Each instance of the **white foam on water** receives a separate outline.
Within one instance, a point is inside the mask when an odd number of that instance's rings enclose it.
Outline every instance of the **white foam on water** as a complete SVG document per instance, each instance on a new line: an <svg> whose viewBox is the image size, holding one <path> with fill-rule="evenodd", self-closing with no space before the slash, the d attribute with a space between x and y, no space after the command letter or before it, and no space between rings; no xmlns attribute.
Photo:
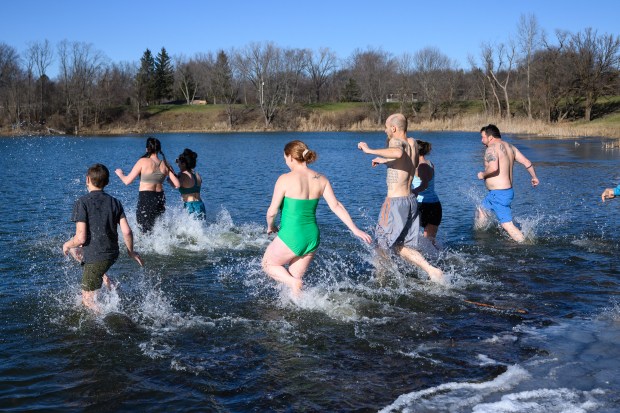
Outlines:
<svg viewBox="0 0 620 413"><path fill-rule="evenodd" d="M281 289L280 298L280 302L282 306L294 305L297 308L309 311L317 311L323 313L331 318L345 322L358 321L360 317L356 308L361 298L353 294L334 292L325 290L320 287L310 287L305 289L299 297L292 297L286 288Z"/></svg>
<svg viewBox="0 0 620 413"><path fill-rule="evenodd" d="M502 396L500 402L484 403L474 406L472 412L479 413L527 412L532 413L583 413L593 411L597 411L601 404L595 400L597 396L605 393L600 390L582 392L571 389L563 388L558 389L542 389L534 391L526 391Z"/></svg>
<svg viewBox="0 0 620 413"><path fill-rule="evenodd" d="M248 248L257 249L264 248L269 242L263 226L256 224L235 225L232 218L226 209L222 209L218 214L215 222L200 220L189 214L182 208L171 208L166 209L165 214L158 219L151 232L144 234L138 231L134 231L135 239L135 249L143 253L155 253L163 255L171 255L180 250L196 252L206 252L219 249L242 250ZM129 222L132 228L137 228L134 223Z"/></svg>
<svg viewBox="0 0 620 413"><path fill-rule="evenodd" d="M525 325L514 328L515 333L522 335L523 346L544 349L549 355L538 355L518 365L508 366L506 371L493 379L485 382L447 383L402 395L395 402L380 411L385 412L440 412L469 411L481 413L512 412L544 413L551 412L617 412L617 395L620 388L620 346L616 346L620 339L620 308L616 303L593 319L573 319L540 329ZM478 359L482 365L501 364L487 355L479 354ZM515 340L512 333L491 340Z"/></svg>
<svg viewBox="0 0 620 413"><path fill-rule="evenodd" d="M395 402L379 411L385 413L397 411L407 412L428 411L457 411L468 406L473 406L479 403L484 396L495 392L502 389L508 389L513 387L520 382L529 378L530 376L527 371L516 365L509 366L507 370L492 380L487 382L477 383L468 382L460 383L451 382L427 389L399 396Z"/></svg>
<svg viewBox="0 0 620 413"><path fill-rule="evenodd" d="M518 337L514 335L510 334L504 334L500 336L495 335L488 339L483 340L483 342L492 344L504 342L514 342L518 340Z"/></svg>
<svg viewBox="0 0 620 413"><path fill-rule="evenodd" d="M486 355L482 354L478 354L477 357L477 358L479 361L481 366L494 365L503 364L491 358Z"/></svg>

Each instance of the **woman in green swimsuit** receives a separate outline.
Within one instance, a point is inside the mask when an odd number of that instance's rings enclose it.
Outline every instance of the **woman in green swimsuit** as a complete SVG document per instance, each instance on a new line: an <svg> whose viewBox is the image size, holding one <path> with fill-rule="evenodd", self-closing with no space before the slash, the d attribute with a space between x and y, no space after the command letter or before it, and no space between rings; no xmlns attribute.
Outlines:
<svg viewBox="0 0 620 413"><path fill-rule="evenodd" d="M367 243L371 244L371 237L356 226L343 205L337 200L329 181L326 177L310 169L308 165L316 160L317 155L300 140L288 142L284 149L284 159L291 172L281 175L275 185L271 204L267 212L267 233L279 233L266 250L262 262L263 269L272 278L287 285L296 297L300 294L302 286L302 277L312 260L320 241L319 231L316 221L315 212L320 197L324 198L330 208L353 233ZM275 225L275 218L281 208L280 230ZM288 265L288 269L283 266Z"/></svg>

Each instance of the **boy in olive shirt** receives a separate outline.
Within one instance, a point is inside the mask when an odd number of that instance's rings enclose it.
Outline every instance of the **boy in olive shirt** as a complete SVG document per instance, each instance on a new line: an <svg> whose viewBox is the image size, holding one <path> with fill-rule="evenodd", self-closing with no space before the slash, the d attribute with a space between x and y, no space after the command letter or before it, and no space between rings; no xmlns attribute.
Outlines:
<svg viewBox="0 0 620 413"><path fill-rule="evenodd" d="M112 266L119 256L119 252L117 226L120 225L128 254L142 266L143 262L141 258L133 249L133 233L127 222L122 204L116 199L103 191L109 180L109 171L104 164L95 164L88 169L86 176L86 183L89 193L79 198L75 203L71 219L76 223L76 234L62 246L64 255L70 253L83 264L82 293L82 302L87 307L98 313L99 309L96 303L96 295L104 281L108 287L110 282L106 274L107 270Z"/></svg>

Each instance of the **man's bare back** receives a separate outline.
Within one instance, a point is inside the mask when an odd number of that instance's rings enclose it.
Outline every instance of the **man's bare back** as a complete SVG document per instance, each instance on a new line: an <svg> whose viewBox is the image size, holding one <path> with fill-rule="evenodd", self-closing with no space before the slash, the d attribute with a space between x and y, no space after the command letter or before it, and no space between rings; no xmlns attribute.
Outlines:
<svg viewBox="0 0 620 413"><path fill-rule="evenodd" d="M504 189L508 189L512 187L513 177L513 168L515 156L514 147L508 143L503 141L500 139L493 138L493 142L489 144L485 152L484 161L485 171L489 170L497 160L498 167L497 174L489 176L485 179L485 184L488 190Z"/></svg>

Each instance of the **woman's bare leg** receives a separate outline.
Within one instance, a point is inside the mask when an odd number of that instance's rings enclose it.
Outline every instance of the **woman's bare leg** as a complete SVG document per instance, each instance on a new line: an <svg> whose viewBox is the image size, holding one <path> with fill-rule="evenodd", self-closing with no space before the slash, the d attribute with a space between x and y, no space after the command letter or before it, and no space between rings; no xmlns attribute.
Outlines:
<svg viewBox="0 0 620 413"><path fill-rule="evenodd" d="M265 273L277 281L287 285L295 296L300 295L302 284L301 276L295 277L283 266L289 264L297 257L284 242L278 237L276 237L267 248L262 259L262 267Z"/></svg>

